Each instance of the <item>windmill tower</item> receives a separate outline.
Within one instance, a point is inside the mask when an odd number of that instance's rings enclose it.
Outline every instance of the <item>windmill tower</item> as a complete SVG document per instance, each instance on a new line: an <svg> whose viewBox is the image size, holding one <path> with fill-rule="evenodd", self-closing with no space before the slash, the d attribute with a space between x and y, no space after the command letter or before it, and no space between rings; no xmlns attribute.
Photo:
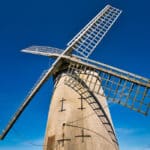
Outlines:
<svg viewBox="0 0 150 150"><path fill-rule="evenodd" d="M41 77L27 96L24 102L18 110L1 135L0 139L3 139L14 125L18 118L33 98L50 76L54 76L54 92L52 97L50 109L48 117L47 126L43 150L83 150L96 150L101 149L114 150L118 150L119 148L113 125L108 106L109 101L116 103L143 114L143 115L147 115L150 107L150 80L148 79L128 72L96 61L92 60L88 58L115 22L121 13L121 10L111 6L107 5L104 9L83 28L67 45L67 49L63 50L55 48L43 46L32 46L21 51L28 53L50 57L55 58L56 60L49 69L44 72Z"/></svg>

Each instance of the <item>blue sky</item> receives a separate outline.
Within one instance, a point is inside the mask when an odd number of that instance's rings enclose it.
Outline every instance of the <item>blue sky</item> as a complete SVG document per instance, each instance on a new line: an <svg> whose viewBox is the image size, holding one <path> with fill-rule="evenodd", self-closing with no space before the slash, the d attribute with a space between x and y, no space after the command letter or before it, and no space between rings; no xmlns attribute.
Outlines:
<svg viewBox="0 0 150 150"><path fill-rule="evenodd" d="M0 131L5 126L10 118L17 108L23 101L26 95L38 78L44 69L48 68L51 62L52 61L45 57L21 53L20 50L31 45L47 45L61 48L65 48L68 41L102 9L106 4L110 4L123 10L123 13L116 23L94 52L91 58L129 71L146 77L150 78L150 43L150 8L149 10L150 2L147 0L139 0L135 1L125 0L79 0L73 1L65 0L61 1L35 0L29 0L23 1L15 0L11 1L6 0L0 2L0 55ZM0 149L5 150L42 150L42 146L45 129L48 110L53 87L52 79L50 79L42 88L22 115L4 141L0 141ZM119 140L121 150L150 150L150 117L145 117L140 114L129 110L118 105L112 105L110 107L114 123Z"/></svg>

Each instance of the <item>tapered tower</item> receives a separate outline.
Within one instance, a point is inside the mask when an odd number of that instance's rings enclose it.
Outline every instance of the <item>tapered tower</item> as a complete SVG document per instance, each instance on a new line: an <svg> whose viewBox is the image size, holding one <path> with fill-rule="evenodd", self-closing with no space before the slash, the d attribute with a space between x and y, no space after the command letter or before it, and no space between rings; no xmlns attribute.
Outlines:
<svg viewBox="0 0 150 150"><path fill-rule="evenodd" d="M45 144L44 150L55 150L59 149L59 150L63 149L68 150L89 150L93 149L96 150L101 149L114 150L118 150L118 143L115 135L111 117L107 103L106 99L103 95L104 95L102 88L100 90L101 96L100 94L94 95L84 86L80 85L76 79L74 79L74 83L65 84L68 79L70 78L67 72L62 72L58 74L55 80L54 92L52 97L48 119L44 146ZM92 77L93 87L96 81L99 77L97 73L91 72L89 76L87 74L83 74L81 78L88 78L87 82L89 82ZM100 80L97 83L97 85L101 85ZM100 104L97 104L97 100L98 102Z"/></svg>

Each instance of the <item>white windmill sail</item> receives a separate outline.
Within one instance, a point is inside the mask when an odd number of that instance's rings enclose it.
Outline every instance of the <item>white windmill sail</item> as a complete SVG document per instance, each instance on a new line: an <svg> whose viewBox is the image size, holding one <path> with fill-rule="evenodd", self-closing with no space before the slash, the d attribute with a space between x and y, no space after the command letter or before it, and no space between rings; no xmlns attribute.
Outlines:
<svg viewBox="0 0 150 150"><path fill-rule="evenodd" d="M84 79L84 81L89 87L91 89L89 90L98 94L103 94L100 89L103 88L104 92L104 96L108 98L106 99L119 104L120 104L126 107L143 114L147 116L150 108L150 80L148 79L134 74L114 67L98 62L89 59L81 58L80 56L80 61L76 59L67 56L64 58L69 59L69 62L73 61L71 62L69 66L68 73L71 76L77 77L77 79L81 77L83 75L81 74L86 74L90 76L93 75L94 78L95 71L98 75L99 73L99 78L97 78L97 81L93 81L92 77L89 83L89 79L87 78ZM99 85L99 81L101 81L101 85ZM70 81L65 82L69 84Z"/></svg>
<svg viewBox="0 0 150 150"><path fill-rule="evenodd" d="M48 46L30 46L30 47L23 49L22 52L29 53L37 55L47 56L52 57L59 57L60 55L61 54L62 54L64 50Z"/></svg>
<svg viewBox="0 0 150 150"><path fill-rule="evenodd" d="M77 53L78 54L84 57L89 57L92 52L93 52L96 47L101 41L106 34L115 22L121 13L122 11L116 8L109 5L108 5L94 18L78 33L67 45L68 47L72 47Z"/></svg>

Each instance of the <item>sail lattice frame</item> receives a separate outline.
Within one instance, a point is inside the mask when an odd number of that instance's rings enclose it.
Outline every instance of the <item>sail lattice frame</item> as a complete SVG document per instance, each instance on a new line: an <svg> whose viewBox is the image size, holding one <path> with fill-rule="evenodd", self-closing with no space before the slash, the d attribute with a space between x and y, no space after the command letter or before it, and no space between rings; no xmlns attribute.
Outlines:
<svg viewBox="0 0 150 150"><path fill-rule="evenodd" d="M121 13L122 11L116 8L109 5L108 5L94 18L78 33L67 45L68 47L72 47L72 49L76 51L78 55L80 55L87 58L88 57L89 57L96 47L101 41L106 34L115 22Z"/></svg>
<svg viewBox="0 0 150 150"><path fill-rule="evenodd" d="M122 75L112 73L108 70L100 69L98 70L89 66L86 66L82 64L78 63L75 63L71 62L68 69L68 74L72 75L73 77L75 73L79 78L82 78L84 82L88 85L90 90L95 93L106 97L108 101L114 102L124 106L140 113L147 115L150 107L150 87L145 84L140 84L137 79L134 81L138 81L137 82L133 82L133 77L136 78L133 75L131 78L131 74L128 78L121 76ZM83 78L83 74L87 74L86 78ZM101 86L104 92L104 94L101 90ZM97 80L93 79L97 76ZM91 79L88 78L90 77Z"/></svg>

